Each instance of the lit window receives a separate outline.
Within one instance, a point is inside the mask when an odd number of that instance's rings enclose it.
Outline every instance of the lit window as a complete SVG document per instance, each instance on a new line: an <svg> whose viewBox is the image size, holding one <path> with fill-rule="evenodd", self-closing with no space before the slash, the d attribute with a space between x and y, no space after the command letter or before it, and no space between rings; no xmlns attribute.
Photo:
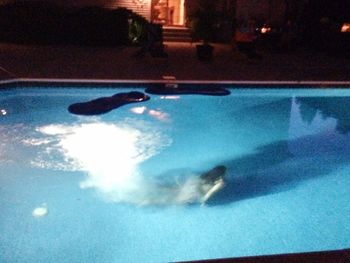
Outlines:
<svg viewBox="0 0 350 263"><path fill-rule="evenodd" d="M341 32L346 33L350 33L350 23L343 23L343 24L341 28Z"/></svg>
<svg viewBox="0 0 350 263"><path fill-rule="evenodd" d="M271 28L269 27L265 27L265 26L261 28L261 33L264 34L265 34L271 31Z"/></svg>

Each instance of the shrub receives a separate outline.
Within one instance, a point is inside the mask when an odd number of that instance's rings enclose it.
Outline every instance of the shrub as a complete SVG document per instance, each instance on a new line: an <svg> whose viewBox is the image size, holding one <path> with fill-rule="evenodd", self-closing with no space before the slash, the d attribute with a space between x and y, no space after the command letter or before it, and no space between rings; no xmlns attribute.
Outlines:
<svg viewBox="0 0 350 263"><path fill-rule="evenodd" d="M148 22L145 18L140 15L137 14L130 11L129 20L129 40L131 44L135 45L139 45L147 41L147 26Z"/></svg>

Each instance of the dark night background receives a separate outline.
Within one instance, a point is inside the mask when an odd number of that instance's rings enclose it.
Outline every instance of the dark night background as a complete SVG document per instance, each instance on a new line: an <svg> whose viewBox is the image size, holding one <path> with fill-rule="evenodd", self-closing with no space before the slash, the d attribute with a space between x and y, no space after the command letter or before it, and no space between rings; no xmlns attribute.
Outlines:
<svg viewBox="0 0 350 263"><path fill-rule="evenodd" d="M121 8L112 10L101 8L116 1L106 0L78 0L74 1L62 0L52 0L50 1L4 1L0 7L0 41L7 42L42 44L66 44L89 45L103 45L114 46L130 44L129 33L130 16L137 15L131 11ZM285 0L286 7L285 14L285 24L290 19L295 23L297 37L296 46L306 46L328 52L343 52L349 47L350 39L350 34L340 34L341 23L350 22L350 0L319 0L299 1ZM221 30L221 35L233 35L235 24L235 14L227 13L229 17L224 18L232 25ZM274 38L270 38L269 41L279 42L283 33L284 25L279 25L280 29ZM229 40L218 36L216 41L227 41ZM266 41L268 45L272 46L277 43L270 43Z"/></svg>

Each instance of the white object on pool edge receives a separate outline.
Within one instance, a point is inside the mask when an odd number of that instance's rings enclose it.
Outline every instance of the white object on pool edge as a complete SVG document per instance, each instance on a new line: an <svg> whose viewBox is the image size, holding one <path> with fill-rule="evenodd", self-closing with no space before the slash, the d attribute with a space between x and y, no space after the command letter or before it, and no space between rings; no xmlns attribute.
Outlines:
<svg viewBox="0 0 350 263"><path fill-rule="evenodd" d="M43 205L43 206L35 208L32 213L33 216L36 217L42 217L47 215L48 213L48 207L47 209L46 204Z"/></svg>

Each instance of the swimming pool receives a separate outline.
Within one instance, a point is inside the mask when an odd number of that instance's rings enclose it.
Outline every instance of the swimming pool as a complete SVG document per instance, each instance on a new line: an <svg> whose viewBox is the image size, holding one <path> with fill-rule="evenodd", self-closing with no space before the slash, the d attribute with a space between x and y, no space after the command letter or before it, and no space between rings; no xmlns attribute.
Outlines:
<svg viewBox="0 0 350 263"><path fill-rule="evenodd" d="M162 262L342 249L350 247L350 136L350 89L270 89L234 88L228 96L173 95L151 95L148 101L124 105L105 114L87 116L71 114L68 110L69 105L136 89L129 86L114 88L59 88L31 87L2 89L0 100L0 262ZM217 181L207 181L209 188L198 190L203 184L203 176L212 170L222 184L209 196L204 197ZM226 168L216 173L215 167Z"/></svg>

